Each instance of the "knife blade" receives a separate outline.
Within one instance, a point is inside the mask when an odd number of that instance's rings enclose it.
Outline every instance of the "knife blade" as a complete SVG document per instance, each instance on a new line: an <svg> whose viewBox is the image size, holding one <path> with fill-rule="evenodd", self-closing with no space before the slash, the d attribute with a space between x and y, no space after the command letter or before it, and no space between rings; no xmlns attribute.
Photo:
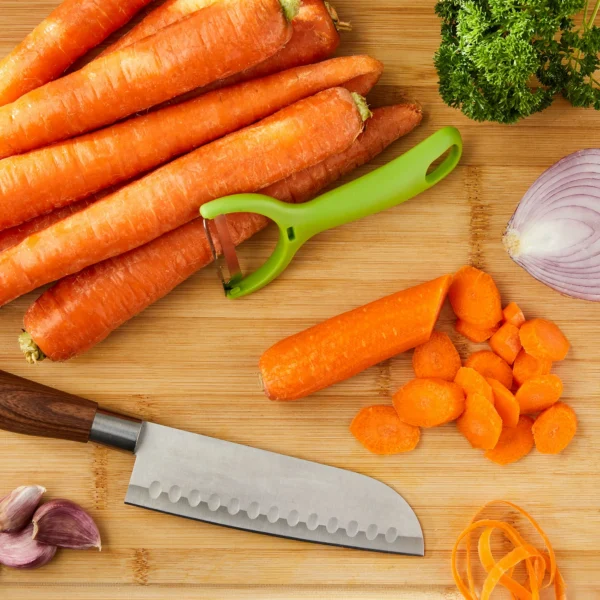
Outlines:
<svg viewBox="0 0 600 600"><path fill-rule="evenodd" d="M0 428L12 432L84 442L91 441L134 453L136 458L125 502L131 505L192 519L259 533L306 541L359 549L420 556L424 555L423 533L415 513L402 496L381 482L357 473L127 417L99 409L96 403L4 373L0 372Z"/></svg>

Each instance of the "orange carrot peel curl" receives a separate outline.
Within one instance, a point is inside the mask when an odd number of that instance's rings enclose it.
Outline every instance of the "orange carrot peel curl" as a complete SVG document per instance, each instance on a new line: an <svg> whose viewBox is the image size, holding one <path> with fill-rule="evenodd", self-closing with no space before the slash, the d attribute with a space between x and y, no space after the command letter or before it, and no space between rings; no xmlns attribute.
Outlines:
<svg viewBox="0 0 600 600"><path fill-rule="evenodd" d="M488 600L496 587L500 585L507 589L515 600L539 600L541 590L554 586L555 600L566 600L566 586L557 565L555 553L547 536L537 522L525 510L510 502L502 500L497 500L487 504L474 516L469 525L459 536L452 551L451 565L454 581L465 600ZM486 508L498 504L508 506L525 518L542 538L545 548L541 550L526 542L514 526L499 520L485 519L477 520L479 516ZM487 574L480 594L476 592L471 565L471 533L483 529L478 542L478 557ZM491 549L491 538L495 530L500 530L515 547L496 562ZM458 569L458 551L463 541L465 541L466 552L467 582L465 582ZM526 563L527 579L524 585L512 578L513 570L522 562Z"/></svg>

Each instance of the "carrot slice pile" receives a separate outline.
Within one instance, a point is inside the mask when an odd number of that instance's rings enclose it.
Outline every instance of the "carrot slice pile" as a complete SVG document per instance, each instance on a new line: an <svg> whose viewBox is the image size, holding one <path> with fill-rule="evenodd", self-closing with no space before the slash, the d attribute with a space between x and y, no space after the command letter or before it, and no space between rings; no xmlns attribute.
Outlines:
<svg viewBox="0 0 600 600"><path fill-rule="evenodd" d="M516 426L509 427L505 425L502 430L498 442L494 448L485 452L485 457L494 462L501 465L505 465L510 464L519 460L528 454L532 449L534 445L534 437L532 431L532 427L534 423L533 419L527 416L521 416L518 420Z"/></svg>
<svg viewBox="0 0 600 600"><path fill-rule="evenodd" d="M540 598L540 591L553 586L555 600L566 600L566 586L558 567L554 550L545 532L529 513L509 501L497 500L483 506L472 519L469 525L459 536L452 551L451 564L453 577L456 585L463 597L468 600L488 600L497 586L501 585L511 594L511 598L518 600L535 600ZM516 527L504 521L496 519L479 519L480 515L488 508L495 505L506 506L518 513L531 525L543 541L544 548L540 549L527 542L519 532ZM473 533L482 530L478 540L478 557L487 575L483 583L480 595L476 590L471 565L471 538ZM504 557L497 561L493 555L491 544L492 536L495 531L501 532L514 547ZM465 581L458 568L458 552L464 541L466 552L467 581ZM513 578L513 572L518 565L524 562L528 579L523 585Z"/></svg>
<svg viewBox="0 0 600 600"><path fill-rule="evenodd" d="M491 386L481 374L469 367L461 367L457 373L454 382L461 387L466 395L476 393L483 395L493 406L496 401L495 400Z"/></svg>
<svg viewBox="0 0 600 600"><path fill-rule="evenodd" d="M513 364L522 347L521 345L518 328L510 323L504 323L497 332L492 335L489 342L490 346L494 352L510 365Z"/></svg>
<svg viewBox="0 0 600 600"><path fill-rule="evenodd" d="M377 405L361 409L350 424L350 432L366 449L373 453L381 455L388 455L411 451L417 446L420 438L420 428L407 424L400 420L393 406Z"/></svg>
<svg viewBox="0 0 600 600"><path fill-rule="evenodd" d="M475 343L481 343L487 340L498 330L498 325L491 328L480 328L465 321L458 319L455 324L455 330L466 338Z"/></svg>
<svg viewBox="0 0 600 600"><path fill-rule="evenodd" d="M487 383L489 384L492 390L494 399L494 405L503 422L504 426L509 427L516 427L518 422L520 413L520 407L514 395L504 386L498 380L491 378L486 378Z"/></svg>
<svg viewBox="0 0 600 600"><path fill-rule="evenodd" d="M562 402L558 402L539 415L533 426L533 434L537 450L544 454L557 454L563 451L569 444L573 438L577 430L577 418L572 408Z"/></svg>
<svg viewBox="0 0 600 600"><path fill-rule="evenodd" d="M483 350L472 354L465 363L465 366L473 368L485 377L491 377L501 382L508 389L512 389L513 377L512 370L506 361L491 351Z"/></svg>
<svg viewBox="0 0 600 600"><path fill-rule="evenodd" d="M563 391L563 385L561 379L553 374L533 378L528 380L520 387L515 396L520 408L522 414L529 414L538 412L547 409L559 400Z"/></svg>
<svg viewBox="0 0 600 600"><path fill-rule="evenodd" d="M514 382L517 386L521 386L529 379L540 376L550 374L552 366L552 361L546 358L536 358L526 353L525 350L521 350L513 365L513 374Z"/></svg>
<svg viewBox="0 0 600 600"><path fill-rule="evenodd" d="M467 395L466 407L463 413L457 421L457 426L459 430L467 439L474 448L480 448L486 450L494 449L499 439L502 429L502 420L493 405L481 394L475 393Z"/></svg>
<svg viewBox="0 0 600 600"><path fill-rule="evenodd" d="M457 350L447 334L440 332L433 332L429 340L415 349L412 360L413 369L417 378L437 378L449 381L453 381L458 371L461 367L461 360Z"/></svg>
<svg viewBox="0 0 600 600"><path fill-rule="evenodd" d="M511 324L519 329L525 322L525 318L523 313L519 306L514 302L510 302L503 310L503 318L505 322Z"/></svg>
<svg viewBox="0 0 600 600"><path fill-rule="evenodd" d="M564 359L569 351L570 345L568 341L557 325L548 320L542 319L533 319L523 324L519 331L521 344L527 353L537 358L544 359L548 359L552 361L559 361Z"/></svg>

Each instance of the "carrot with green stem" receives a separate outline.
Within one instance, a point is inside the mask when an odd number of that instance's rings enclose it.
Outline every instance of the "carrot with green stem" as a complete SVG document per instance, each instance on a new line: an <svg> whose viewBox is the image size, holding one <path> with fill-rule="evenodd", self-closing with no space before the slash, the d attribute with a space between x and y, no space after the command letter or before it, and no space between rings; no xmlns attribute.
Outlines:
<svg viewBox="0 0 600 600"><path fill-rule="evenodd" d="M367 56L334 58L318 64L291 69L262 79L239 84L222 90L210 92L198 98L132 119L116 125L24 154L0 160L0 229L12 227L112 185L129 180L187 152L266 117L295 102L329 88L348 85L363 94L367 94L382 74L383 67L380 62Z"/></svg>
<svg viewBox="0 0 600 600"><path fill-rule="evenodd" d="M0 61L0 106L11 103L23 95L57 78L80 57L130 20L141 9L152 0L65 0L10 53Z"/></svg>
<svg viewBox="0 0 600 600"><path fill-rule="evenodd" d="M132 251L86 269L61 281L42 294L25 315L24 326L28 333L22 334L21 342L29 363L46 355L52 360L66 360L84 352L104 339L122 324L164 296L182 282L213 261L201 218L192 222ZM273 185L262 192L286 202L300 203L310 199L339 178L372 159L391 143L417 126L422 117L420 109L413 105L396 105L375 110L372 118L367 121L364 133L345 151ZM230 234L234 243L240 243L266 226L269 221L256 215L228 215ZM98 316L98 306L102 306L102 315Z"/></svg>
<svg viewBox="0 0 600 600"><path fill-rule="evenodd" d="M236 73L259 63L275 53L289 41L292 33L291 20L297 11L299 0L246 0L240 3L217 3L161 30L152 36L91 63L77 71L30 92L11 104L0 108L0 158L24 152L98 128L197 88Z"/></svg>
<svg viewBox="0 0 600 600"><path fill-rule="evenodd" d="M287 107L257 124L220 139L172 162L45 230L33 235L0 255L0 305L40 286L142 245L196 218L200 206L207 201L239 192L255 191L346 150L358 136L369 113L363 98L342 88L332 88Z"/></svg>
<svg viewBox="0 0 600 600"><path fill-rule="evenodd" d="M417 378L436 378L449 381L453 381L458 371L461 367L461 360L457 350L448 335L442 332L436 332L434 331L428 341L421 345L416 347L413 356L412 361L413 369Z"/></svg>

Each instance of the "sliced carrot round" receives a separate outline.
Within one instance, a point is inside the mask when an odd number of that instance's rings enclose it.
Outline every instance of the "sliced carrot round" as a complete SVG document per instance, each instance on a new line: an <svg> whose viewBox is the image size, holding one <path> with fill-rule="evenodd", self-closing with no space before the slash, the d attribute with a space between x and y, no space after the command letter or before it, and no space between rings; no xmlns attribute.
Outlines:
<svg viewBox="0 0 600 600"><path fill-rule="evenodd" d="M454 312L458 318L467 322L479 328L492 328L502 320L502 311L500 294L491 276L484 272L471 266L464 266L454 275L453 282L450 288L448 296Z"/></svg>
<svg viewBox="0 0 600 600"><path fill-rule="evenodd" d="M467 396L465 408L463 413L457 421L457 425L459 430L466 438L474 448L480 448L486 450L493 449L496 445L499 439L502 429L502 421L493 405L481 394L475 393Z"/></svg>
<svg viewBox="0 0 600 600"><path fill-rule="evenodd" d="M473 353L465 362L465 366L473 368L485 377L493 378L499 381L508 389L512 389L513 378L512 369L505 360L491 351L484 350Z"/></svg>
<svg viewBox="0 0 600 600"><path fill-rule="evenodd" d="M524 323L519 331L521 344L527 353L537 358L546 359L553 361L559 361L564 359L569 351L570 345L568 341L556 324L548 320L542 319L534 319Z"/></svg>
<svg viewBox="0 0 600 600"><path fill-rule="evenodd" d="M533 434L537 450L544 454L557 454L563 451L570 443L577 431L577 418L575 413L572 408L562 402L558 402L546 410L538 416L533 426Z"/></svg>
<svg viewBox="0 0 600 600"><path fill-rule="evenodd" d="M420 438L420 429L401 421L393 407L385 405L376 405L361 409L354 418L350 426L350 432L366 449L373 453L381 455L388 455L411 451L417 446Z"/></svg>
<svg viewBox="0 0 600 600"><path fill-rule="evenodd" d="M522 311L518 305L514 302L510 302L503 310L503 317L505 322L513 325L518 328L519 328L524 324L526 320Z"/></svg>
<svg viewBox="0 0 600 600"><path fill-rule="evenodd" d="M523 348L518 355L513 365L513 375L514 381L519 387L527 380L538 376L551 374L550 373L552 366L552 361L546 358L536 358L526 353Z"/></svg>
<svg viewBox="0 0 600 600"><path fill-rule="evenodd" d="M489 450L485 452L485 457L495 463L503 465L510 464L519 460L528 454L533 447L534 443L532 428L534 420L527 416L521 416L518 420L517 426L512 427L504 426L497 444L494 449Z"/></svg>
<svg viewBox="0 0 600 600"><path fill-rule="evenodd" d="M402 421L411 425L428 428L438 426L457 419L464 410L465 402L465 397L461 388L454 383L439 379L413 379L397 391L393 398L393 404L399 417Z"/></svg>
<svg viewBox="0 0 600 600"><path fill-rule="evenodd" d="M515 396L520 408L521 414L530 414L545 410L557 402L563 394L563 385L561 379L556 375L551 374L529 379L520 387Z"/></svg>
<svg viewBox="0 0 600 600"><path fill-rule="evenodd" d="M520 414L520 407L515 397L510 390L509 390L498 381L492 378L485 378L492 389L494 400L494 405L503 422L504 427L513 427L517 426Z"/></svg>
<svg viewBox="0 0 600 600"><path fill-rule="evenodd" d="M461 367L458 372L455 378L455 383L461 387L466 395L476 393L482 394L492 405L496 404L491 386L482 375L473 369L468 367Z"/></svg>
<svg viewBox="0 0 600 600"><path fill-rule="evenodd" d="M519 329L515 326L509 323L505 323L491 336L489 343L492 350L506 362L510 365L513 364L522 347L519 335Z"/></svg>
<svg viewBox="0 0 600 600"><path fill-rule="evenodd" d="M486 341L498 330L498 326L490 328L480 328L465 321L458 319L455 323L455 330L460 334L475 343L481 343Z"/></svg>
<svg viewBox="0 0 600 600"><path fill-rule="evenodd" d="M445 333L434 331L428 341L416 347L412 359L413 369L417 378L435 378L453 381L457 373L461 366L461 361L460 356L449 336Z"/></svg>

